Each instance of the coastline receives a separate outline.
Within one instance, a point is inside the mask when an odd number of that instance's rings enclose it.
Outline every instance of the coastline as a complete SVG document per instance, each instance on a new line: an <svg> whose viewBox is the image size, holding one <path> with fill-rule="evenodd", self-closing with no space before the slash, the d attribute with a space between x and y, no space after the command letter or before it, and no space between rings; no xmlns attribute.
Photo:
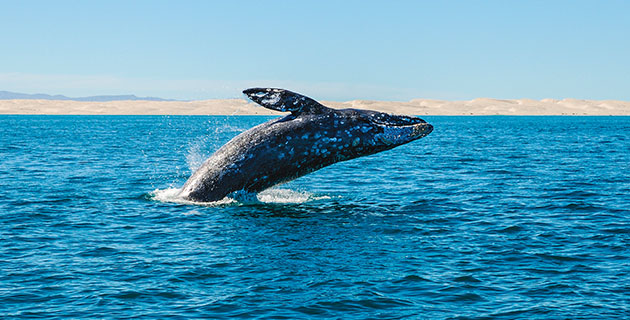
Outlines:
<svg viewBox="0 0 630 320"><path fill-rule="evenodd" d="M414 99L406 102L398 101L386 101L356 100L344 102L322 101L324 105L337 109L352 108L373 110L390 113L408 115L543 115L630 116L630 101L607 100L549 99L538 100L526 99L515 99L511 100L482 98L465 101L453 101L422 99ZM103 102L85 102L62 100L0 100L0 114L45 115L277 115L286 114L264 108L243 99L226 99L187 101L162 101L130 100Z"/></svg>

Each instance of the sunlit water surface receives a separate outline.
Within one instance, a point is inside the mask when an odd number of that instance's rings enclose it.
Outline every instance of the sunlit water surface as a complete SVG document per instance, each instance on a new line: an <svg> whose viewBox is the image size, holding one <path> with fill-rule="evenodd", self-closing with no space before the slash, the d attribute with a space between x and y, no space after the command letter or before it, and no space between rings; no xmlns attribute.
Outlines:
<svg viewBox="0 0 630 320"><path fill-rule="evenodd" d="M207 156L238 133L272 118L245 116L215 117L117 116L0 116L0 317L5 318L87 318L110 319L133 318L305 318L378 319L401 318L453 319L499 318L510 319L626 319L630 317L630 117L424 117L436 127L430 136L384 153L340 163L245 200L229 200L210 205L196 205L176 200L177 190Z"/></svg>

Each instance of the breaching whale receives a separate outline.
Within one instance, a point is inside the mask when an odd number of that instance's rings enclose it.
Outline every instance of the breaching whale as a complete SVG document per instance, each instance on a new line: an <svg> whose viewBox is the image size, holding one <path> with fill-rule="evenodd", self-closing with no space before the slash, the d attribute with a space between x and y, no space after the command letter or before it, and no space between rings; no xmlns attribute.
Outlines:
<svg viewBox="0 0 630 320"><path fill-rule="evenodd" d="M187 200L205 202L218 201L235 192L256 193L278 184L284 183L335 163L381 152L426 136L433 130L432 126L420 118L407 116L393 115L374 111L350 109L338 110L326 107L311 98L284 89L270 88L251 88L242 91L253 101L266 108L291 113L285 117L274 119L245 131L228 142L207 159L202 165L186 182L180 192L180 196Z"/></svg>

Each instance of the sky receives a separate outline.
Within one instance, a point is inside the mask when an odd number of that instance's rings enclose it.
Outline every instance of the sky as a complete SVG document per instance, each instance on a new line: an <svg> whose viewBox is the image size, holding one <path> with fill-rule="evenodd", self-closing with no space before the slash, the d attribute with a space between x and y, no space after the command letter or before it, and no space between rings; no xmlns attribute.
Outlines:
<svg viewBox="0 0 630 320"><path fill-rule="evenodd" d="M0 0L0 90L28 93L63 94L69 96L124 94L180 99L242 98L241 91L248 87L280 87L306 94L317 99L343 101L361 99L405 101L416 98L455 100L467 100L482 97L505 99L528 98L532 99L555 98L630 100L630 1L562 1L394 1L272 1L61 1Z"/></svg>

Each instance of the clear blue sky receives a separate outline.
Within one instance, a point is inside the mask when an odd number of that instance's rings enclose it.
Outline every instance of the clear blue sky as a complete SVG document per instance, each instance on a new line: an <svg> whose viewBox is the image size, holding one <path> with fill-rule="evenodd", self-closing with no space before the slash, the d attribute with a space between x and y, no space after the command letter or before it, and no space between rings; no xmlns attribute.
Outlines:
<svg viewBox="0 0 630 320"><path fill-rule="evenodd" d="M241 97L240 90L249 86L282 86L324 100L378 99L387 100L407 100L412 98L469 99L480 97L505 98L565 98L630 100L630 1L236 1L0 1L0 90L34 93L39 92L75 96L131 93L169 98L196 99Z"/></svg>

